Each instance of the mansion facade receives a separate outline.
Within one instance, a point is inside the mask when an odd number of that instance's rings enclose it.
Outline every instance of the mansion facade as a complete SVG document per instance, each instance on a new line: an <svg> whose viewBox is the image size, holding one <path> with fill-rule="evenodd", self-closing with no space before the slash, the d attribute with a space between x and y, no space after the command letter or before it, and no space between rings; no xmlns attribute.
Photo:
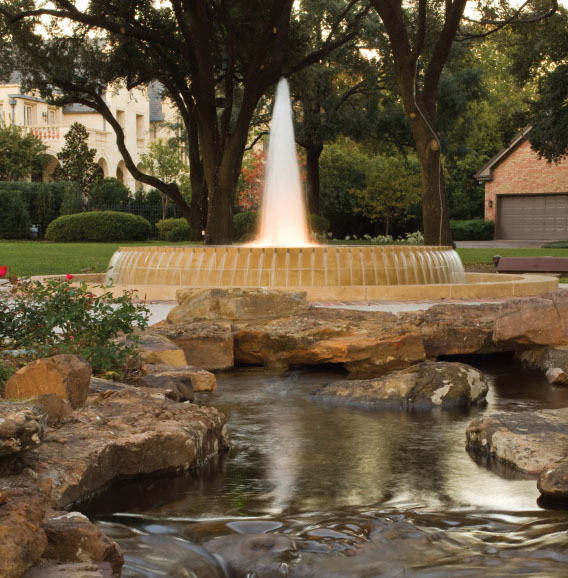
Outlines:
<svg viewBox="0 0 568 578"><path fill-rule="evenodd" d="M37 135L47 147L48 162L42 174L32 175L33 180L50 181L54 171L58 165L58 155L65 143L65 136L71 125L77 122L83 124L89 132L88 146L97 150L95 159L104 177L114 177L125 184L133 193L141 186L128 171L116 144L116 136L113 130L99 113L88 107L78 104L56 107L35 95L23 93L15 73L8 82L0 85L0 122L20 126L25 131ZM163 102L159 85L152 85L146 88L129 91L125 89L108 89L105 98L111 111L124 130L126 145L135 163L139 163L143 154L148 153L149 142L165 135L163 125L165 118L164 110L172 112Z"/></svg>

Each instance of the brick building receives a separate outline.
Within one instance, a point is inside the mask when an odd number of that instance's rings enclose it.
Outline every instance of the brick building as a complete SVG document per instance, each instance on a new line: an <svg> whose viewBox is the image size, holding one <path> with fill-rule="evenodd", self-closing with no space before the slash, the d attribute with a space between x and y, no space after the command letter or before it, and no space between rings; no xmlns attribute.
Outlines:
<svg viewBox="0 0 568 578"><path fill-rule="evenodd" d="M557 164L548 163L545 159L539 159L537 153L531 149L527 136L530 129L526 129L515 137L509 146L501 151L474 175L477 180L485 182L485 220L494 220L496 225L495 238L500 239L523 239L568 240L568 160Z"/></svg>

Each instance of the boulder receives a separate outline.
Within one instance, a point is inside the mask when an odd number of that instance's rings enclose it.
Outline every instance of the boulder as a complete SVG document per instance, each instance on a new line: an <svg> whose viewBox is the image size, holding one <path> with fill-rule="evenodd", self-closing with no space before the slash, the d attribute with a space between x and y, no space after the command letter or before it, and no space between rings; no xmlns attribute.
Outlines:
<svg viewBox="0 0 568 578"><path fill-rule="evenodd" d="M499 304L464 305L458 304L441 304L429 308L423 311L404 313L400 315L401 319L417 326L423 339L425 353L428 358L435 358L440 355L459 355L491 353L500 350L493 342L493 332Z"/></svg>
<svg viewBox="0 0 568 578"><path fill-rule="evenodd" d="M425 362L388 375L382 378L362 380L339 381L328 384L314 393L315 398L342 404L371 408L389 407L426 409L436 407L446 407L468 406L483 400L488 392L488 384L483 374L473 367L460 363L438 362Z"/></svg>
<svg viewBox="0 0 568 578"><path fill-rule="evenodd" d="M476 418L467 426L466 435L468 448L510 464L523 472L531 474L539 474L551 464L568 458L568 408L545 410L531 412L500 413L487 417Z"/></svg>
<svg viewBox="0 0 568 578"><path fill-rule="evenodd" d="M165 336L147 332L142 334L138 346L140 358L143 363L150 364L167 364L173 366L185 366L187 362L184 351Z"/></svg>
<svg viewBox="0 0 568 578"><path fill-rule="evenodd" d="M560 384L568 384L568 346L565 345L561 346L541 346L533 347L527 350L519 352L515 355L526 365L544 372L549 383Z"/></svg>
<svg viewBox="0 0 568 578"><path fill-rule="evenodd" d="M214 373L197 367L187 365L175 367L163 364L147 364L142 367L143 372L147 375L151 375L155 374L162 375L171 375L177 377L189 379L193 392L210 391L215 390L217 386L217 381Z"/></svg>
<svg viewBox="0 0 568 578"><path fill-rule="evenodd" d="M308 314L251 324L235 333L235 360L242 364L257 364L284 368L291 365L341 364L351 372L378 375L424 360L425 356L421 335L416 326L401 320L394 314L381 312L368 312L322 309L311 310Z"/></svg>
<svg viewBox="0 0 568 578"><path fill-rule="evenodd" d="M168 323L175 324L204 320L218 320L241 321L254 320L302 314L308 311L309 305L306 300L306 292L288 292L258 288L250 289L233 288L235 289L207 289L203 290L179 289L176 295L179 305L171 310L168 315Z"/></svg>
<svg viewBox="0 0 568 578"><path fill-rule="evenodd" d="M88 405L76 411L56 428L50 429L45 433L42 443L35 451L23 453L20 460L24 469L32 474L39 483L48 482L51 487L51 496L56 507L64 508L86 498L118 478L128 476L141 476L165 472L182 471L202 465L229 446L224 417L217 409L170 401L161 391L140 387L128 387L107 395L92 396Z"/></svg>
<svg viewBox="0 0 568 578"><path fill-rule="evenodd" d="M538 345L560 345L568 343L568 296L565 291L558 291L548 295L526 299L513 299L505 301L500 305L493 334L493 341L497 344Z"/></svg>
<svg viewBox="0 0 568 578"><path fill-rule="evenodd" d="M0 458L25 451L38 446L40 442L48 417L44 414L39 406L12 402L0 401Z"/></svg>
<svg viewBox="0 0 568 578"><path fill-rule="evenodd" d="M82 563L60 564L49 566L43 566L29 570L22 578L113 578L112 566L108 563L105 562L101 563Z"/></svg>
<svg viewBox="0 0 568 578"><path fill-rule="evenodd" d="M33 361L16 372L6 383L5 394L6 399L25 399L34 398L44 394L54 394L61 399L69 401L74 409L82 406L88 396L90 379L92 374L91 368L87 361L77 355L63 354Z"/></svg>
<svg viewBox="0 0 568 578"><path fill-rule="evenodd" d="M564 502L568 500L568 459L551 464L541 472L537 484L537 488L544 497L551 500Z"/></svg>
<svg viewBox="0 0 568 578"><path fill-rule="evenodd" d="M172 341L184 351L187 364L209 370L226 370L234 367L234 342L230 324L225 322L198 322L194 323L171 325L153 329L152 332L166 337Z"/></svg>
<svg viewBox="0 0 568 578"><path fill-rule="evenodd" d="M0 575L4 578L20 578L40 558L47 544L47 539L41 523L45 516L47 497L28 485L22 484L18 487L5 489L5 501L0 506Z"/></svg>
<svg viewBox="0 0 568 578"><path fill-rule="evenodd" d="M71 415L73 408L68 400L61 399L55 394L44 394L34 399L34 403L41 407L42 411L46 414L48 423L51 424L56 423Z"/></svg>
<svg viewBox="0 0 568 578"><path fill-rule="evenodd" d="M175 401L188 401L193 402L194 396L191 380L186 376L172 372L170 373L154 373L141 377L139 381L140 385L151 388L163 390L167 397Z"/></svg>
<svg viewBox="0 0 568 578"><path fill-rule="evenodd" d="M117 544L104 535L88 518L78 512L58 513L44 520L42 526L46 534L48 542L42 558L66 563L71 562L108 562L112 569L112 577L117 578L121 575L121 570L124 560L122 553Z"/></svg>

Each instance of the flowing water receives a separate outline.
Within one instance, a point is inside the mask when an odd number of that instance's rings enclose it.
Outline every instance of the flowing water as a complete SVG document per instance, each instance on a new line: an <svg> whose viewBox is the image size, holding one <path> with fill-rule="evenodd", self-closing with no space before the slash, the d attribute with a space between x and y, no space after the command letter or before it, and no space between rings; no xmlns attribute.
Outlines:
<svg viewBox="0 0 568 578"><path fill-rule="evenodd" d="M499 411L521 411L568 406L568 388L550 386L539 373L524 370L506 358L485 359L480 366L491 383L487 404L470 410L417 412L369 411L324 405L311 399L310 392L327 382L347 376L323 371L291 371L279 376L262 369L244 369L220 375L216 392L198 394L198 403L219 407L228 416L233 446L231 452L199 473L120 484L90 503L85 511L96 518L102 530L120 543L126 557L124 576L266 577L275 576L349 577L398 576L448 577L461 576L499 577L504 576L565 577L568 573L568 511L540 508L535 478L466 453L464 429L474 416ZM230 560L238 571L231 574L222 559ZM203 547L212 539L217 558Z"/></svg>

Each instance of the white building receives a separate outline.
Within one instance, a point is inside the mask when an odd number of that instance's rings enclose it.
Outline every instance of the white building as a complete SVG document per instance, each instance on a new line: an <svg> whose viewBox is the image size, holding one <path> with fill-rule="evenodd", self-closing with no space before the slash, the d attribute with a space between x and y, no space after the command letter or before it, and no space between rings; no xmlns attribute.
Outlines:
<svg viewBox="0 0 568 578"><path fill-rule="evenodd" d="M97 150L96 161L105 177L115 177L126 185L133 193L141 186L128 171L116 144L116 137L113 130L99 113L85 106L76 104L59 107L52 106L38 96L22 93L16 74L9 83L0 84L0 119L6 124L15 124L40 137L48 149L44 152L50 156L50 160L42 175L33 175L34 180L50 181L58 162L57 157L65 143L64 137L72 124L78 122L84 125L89 131L89 146ZM164 116L160 90L157 86L151 86L147 89L138 89L131 91L124 89L106 91L105 98L111 111L122 127L125 134L126 145L135 163L139 163L142 154L147 153L149 142L164 130L159 128L164 120Z"/></svg>

